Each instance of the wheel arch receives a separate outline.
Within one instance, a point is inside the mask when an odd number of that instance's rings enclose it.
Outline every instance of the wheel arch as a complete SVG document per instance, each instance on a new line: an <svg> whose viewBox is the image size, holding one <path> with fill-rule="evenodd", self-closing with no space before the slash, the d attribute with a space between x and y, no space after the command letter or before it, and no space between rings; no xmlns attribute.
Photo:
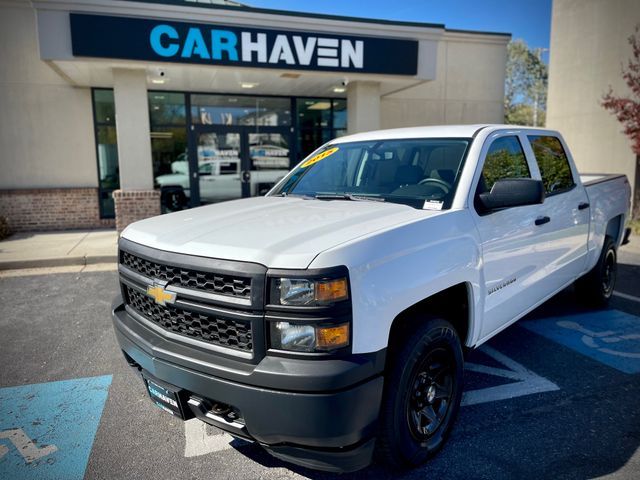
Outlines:
<svg viewBox="0 0 640 480"><path fill-rule="evenodd" d="M462 346L471 346L474 332L473 328L474 302L472 285L468 282L462 282L446 288L425 298L401 311L393 320L390 329L388 342L389 348L399 344L401 339L410 332L426 318L434 317L440 317L452 324L458 334Z"/></svg>
<svg viewBox="0 0 640 480"><path fill-rule="evenodd" d="M623 220L625 216L621 214L614 217L608 221L605 232L605 237L611 237L615 244L616 248L620 245L624 229L624 224Z"/></svg>

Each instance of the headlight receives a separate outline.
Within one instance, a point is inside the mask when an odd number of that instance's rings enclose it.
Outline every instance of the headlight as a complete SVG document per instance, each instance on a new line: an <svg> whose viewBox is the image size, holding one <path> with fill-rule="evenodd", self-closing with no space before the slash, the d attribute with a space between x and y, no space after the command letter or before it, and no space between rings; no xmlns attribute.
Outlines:
<svg viewBox="0 0 640 480"><path fill-rule="evenodd" d="M291 306L315 306L328 304L348 299L348 283L346 277L335 279L329 279L317 280L294 278L279 278L274 280L271 298L271 301L277 304Z"/></svg>
<svg viewBox="0 0 640 480"><path fill-rule="evenodd" d="M333 350L347 346L349 343L349 323L332 326L321 326L294 324L287 322L273 322L271 325L271 344L272 348L284 350L304 352L323 351Z"/></svg>

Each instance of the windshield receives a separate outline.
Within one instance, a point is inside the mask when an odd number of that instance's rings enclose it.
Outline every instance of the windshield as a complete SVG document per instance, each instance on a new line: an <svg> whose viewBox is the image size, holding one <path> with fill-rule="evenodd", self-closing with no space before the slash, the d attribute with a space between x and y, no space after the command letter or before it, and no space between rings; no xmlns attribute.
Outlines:
<svg viewBox="0 0 640 480"><path fill-rule="evenodd" d="M324 199L368 200L387 201L406 204L416 208L440 210L450 207L466 153L471 139L432 139L400 139L330 144L316 151L292 171L271 195L294 195Z"/></svg>

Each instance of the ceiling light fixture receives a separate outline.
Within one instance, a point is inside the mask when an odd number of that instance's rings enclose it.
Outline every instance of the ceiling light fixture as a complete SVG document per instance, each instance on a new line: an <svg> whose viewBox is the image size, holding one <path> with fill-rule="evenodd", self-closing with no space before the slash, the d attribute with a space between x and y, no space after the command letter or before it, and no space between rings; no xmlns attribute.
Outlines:
<svg viewBox="0 0 640 480"><path fill-rule="evenodd" d="M155 78L150 81L154 84L164 84L165 82L165 80L163 79L155 79Z"/></svg>
<svg viewBox="0 0 640 480"><path fill-rule="evenodd" d="M333 92L336 93L344 93L346 91L346 87L342 86L337 86L333 88Z"/></svg>
<svg viewBox="0 0 640 480"><path fill-rule="evenodd" d="M281 78L297 79L298 78L302 75L301 74L293 73L288 73L288 72L280 75Z"/></svg>
<svg viewBox="0 0 640 480"><path fill-rule="evenodd" d="M245 82L241 82L240 84L241 88L246 89L250 89L254 88L259 85L259 83Z"/></svg>
<svg viewBox="0 0 640 480"><path fill-rule="evenodd" d="M307 108L310 110L326 110L331 108L331 103L327 101L319 101L312 104L312 105Z"/></svg>

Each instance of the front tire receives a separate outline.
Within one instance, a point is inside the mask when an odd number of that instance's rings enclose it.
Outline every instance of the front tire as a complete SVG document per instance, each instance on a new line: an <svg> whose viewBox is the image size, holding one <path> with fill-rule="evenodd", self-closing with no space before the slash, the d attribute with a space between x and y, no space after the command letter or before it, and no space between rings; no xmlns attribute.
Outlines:
<svg viewBox="0 0 640 480"><path fill-rule="evenodd" d="M576 282L576 291L581 301L593 307L600 308L605 307L608 303L613 293L617 277L617 253L615 248L615 244L612 238L607 236L605 240L601 254L597 263L592 270Z"/></svg>
<svg viewBox="0 0 640 480"><path fill-rule="evenodd" d="M463 383L463 355L459 337L451 324L441 319L429 319L408 335L402 337L403 343L391 358L386 378L380 418L377 446L380 455L392 468L399 469L413 468L425 462L443 446L452 428L460 406Z"/></svg>

